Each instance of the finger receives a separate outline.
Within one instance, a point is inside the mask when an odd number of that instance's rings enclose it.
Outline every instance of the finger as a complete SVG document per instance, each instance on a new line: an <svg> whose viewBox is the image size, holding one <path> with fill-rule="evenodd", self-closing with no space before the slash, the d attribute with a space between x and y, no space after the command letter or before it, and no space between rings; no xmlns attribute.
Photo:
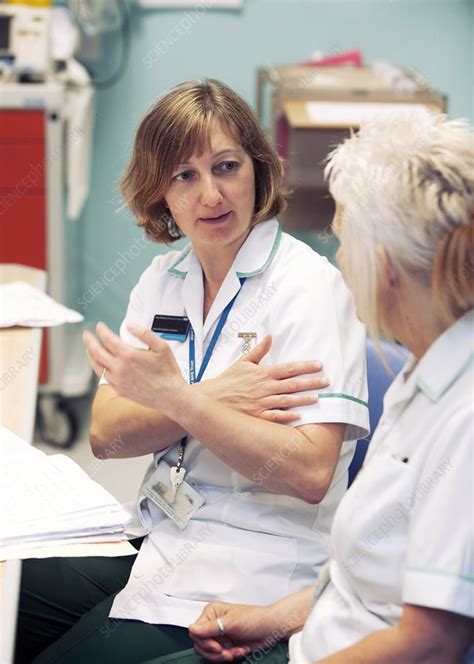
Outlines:
<svg viewBox="0 0 474 664"><path fill-rule="evenodd" d="M322 363L318 361L295 361L276 365L268 368L269 372L273 378L279 380L292 377L321 371L323 367Z"/></svg>
<svg viewBox="0 0 474 664"><path fill-rule="evenodd" d="M269 334L258 344L251 350L243 356L240 361L244 361L251 362L258 364L269 351L271 347L272 343L272 338L270 334Z"/></svg>
<svg viewBox="0 0 474 664"><path fill-rule="evenodd" d="M150 349L155 351L159 351L163 349L163 346L167 346L168 344L156 334L147 328L136 324L130 324L126 327L134 336L145 344Z"/></svg>
<svg viewBox="0 0 474 664"><path fill-rule="evenodd" d="M290 395L296 393L304 392L327 387L330 383L326 377L311 376L313 377L302 377L288 378L275 381L268 387L269 395Z"/></svg>
<svg viewBox="0 0 474 664"><path fill-rule="evenodd" d="M220 654L209 652L204 649L200 647L198 643L194 643L194 649L195 653L207 661L214 662L227 661L221 657Z"/></svg>
<svg viewBox="0 0 474 664"><path fill-rule="evenodd" d="M234 656L236 659L240 659L246 657L252 652L252 648L249 646L236 646L234 649Z"/></svg>
<svg viewBox="0 0 474 664"><path fill-rule="evenodd" d="M94 362L97 365L110 370L113 366L115 357L105 349L103 347L96 338L90 331L86 330L83 333L83 339L87 352Z"/></svg>
<svg viewBox="0 0 474 664"><path fill-rule="evenodd" d="M273 394L261 400L261 406L266 410L272 410L295 409L302 406L311 405L318 401L318 395L314 393L300 392L293 394Z"/></svg>
<svg viewBox="0 0 474 664"><path fill-rule="evenodd" d="M232 641L229 637L224 634L224 635L220 636L219 639L222 649L227 650L231 649L236 646L234 646L234 641Z"/></svg>
<svg viewBox="0 0 474 664"><path fill-rule="evenodd" d="M86 354L88 360L95 373L99 376L103 373L103 367L97 364L89 353L84 339L84 333L82 336Z"/></svg>
<svg viewBox="0 0 474 664"><path fill-rule="evenodd" d="M103 322L98 322L96 328L97 334L104 348L110 353L115 356L119 356L126 350L130 350L129 346L123 342L121 338L117 335Z"/></svg>
<svg viewBox="0 0 474 664"><path fill-rule="evenodd" d="M200 622L196 623L189 626L189 632L192 638L196 637L201 639L205 639L214 637L218 637L220 634L220 629L218 624L215 618Z"/></svg>
<svg viewBox="0 0 474 664"><path fill-rule="evenodd" d="M86 348L86 354L88 358L88 360L95 374L101 379L104 369L101 365L97 364L89 353Z"/></svg>
<svg viewBox="0 0 474 664"><path fill-rule="evenodd" d="M222 650L220 653L213 653L200 648L199 644L195 643L194 645L194 649L196 653L207 661L214 662L229 662L234 660L233 655L227 651Z"/></svg>
<svg viewBox="0 0 474 664"><path fill-rule="evenodd" d="M217 654L221 652L223 648L221 644L217 640L213 639L200 639L194 639L194 643L199 645L201 649L209 652Z"/></svg>
<svg viewBox="0 0 474 664"><path fill-rule="evenodd" d="M260 419L271 422L281 424L289 424L300 419L300 414L295 411L268 410L267 410L262 412L259 416Z"/></svg>

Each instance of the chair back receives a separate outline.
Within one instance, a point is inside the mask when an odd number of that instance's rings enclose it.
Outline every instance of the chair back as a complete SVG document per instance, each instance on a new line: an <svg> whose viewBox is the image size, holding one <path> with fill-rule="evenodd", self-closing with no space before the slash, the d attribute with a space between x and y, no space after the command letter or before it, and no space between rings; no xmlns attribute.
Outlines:
<svg viewBox="0 0 474 664"><path fill-rule="evenodd" d="M395 347L387 342L381 341L381 347L387 363L393 373L388 372L375 348L374 342L369 338L366 345L367 359L368 397L370 424L370 434L364 439L359 440L349 469L349 487L363 464L369 443L380 419L383 409L383 401L385 393L395 377L405 363L409 352L402 346Z"/></svg>

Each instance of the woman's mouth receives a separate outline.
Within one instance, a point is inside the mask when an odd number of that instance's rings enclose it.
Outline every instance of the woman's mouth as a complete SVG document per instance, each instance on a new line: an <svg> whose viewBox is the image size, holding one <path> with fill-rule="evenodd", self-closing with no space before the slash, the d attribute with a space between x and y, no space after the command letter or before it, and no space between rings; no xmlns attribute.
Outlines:
<svg viewBox="0 0 474 664"><path fill-rule="evenodd" d="M231 211L230 211L221 215L217 215L212 217L203 217L199 218L199 221L206 223L213 224L219 223L225 221L230 217Z"/></svg>

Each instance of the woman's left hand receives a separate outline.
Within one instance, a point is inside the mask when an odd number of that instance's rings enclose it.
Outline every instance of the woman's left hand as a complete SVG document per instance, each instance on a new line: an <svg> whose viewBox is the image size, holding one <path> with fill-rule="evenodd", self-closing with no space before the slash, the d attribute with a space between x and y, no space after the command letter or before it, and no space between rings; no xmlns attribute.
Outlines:
<svg viewBox="0 0 474 664"><path fill-rule="evenodd" d="M271 644L265 642L280 625L274 624L273 616L270 608L261 606L230 604L222 602L214 602L207 605L196 622L189 627L189 633L194 643L194 651L209 662L230 662L247 656L253 651L257 651L266 645L268 650L278 641L274 637Z"/></svg>
<svg viewBox="0 0 474 664"><path fill-rule="evenodd" d="M104 368L108 382L118 395L128 398L147 407L163 409L167 402L176 402L183 390L188 386L182 376L173 354L168 344L148 329L131 324L128 329L134 336L148 346L148 350L138 350L125 343L103 323L98 323L96 330L99 340L89 331L84 331L83 340L92 362Z"/></svg>

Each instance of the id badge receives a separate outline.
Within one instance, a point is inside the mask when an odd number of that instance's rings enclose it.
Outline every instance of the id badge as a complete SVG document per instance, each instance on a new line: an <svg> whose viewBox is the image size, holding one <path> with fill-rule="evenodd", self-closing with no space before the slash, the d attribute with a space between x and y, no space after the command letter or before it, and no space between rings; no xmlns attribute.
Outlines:
<svg viewBox="0 0 474 664"><path fill-rule="evenodd" d="M172 488L170 478L170 472L171 468L164 460L160 460L156 469L143 486L142 493L149 499L171 519L180 529L184 529L191 518L206 501L199 492L185 480L183 480L176 492L174 500L172 502Z"/></svg>

